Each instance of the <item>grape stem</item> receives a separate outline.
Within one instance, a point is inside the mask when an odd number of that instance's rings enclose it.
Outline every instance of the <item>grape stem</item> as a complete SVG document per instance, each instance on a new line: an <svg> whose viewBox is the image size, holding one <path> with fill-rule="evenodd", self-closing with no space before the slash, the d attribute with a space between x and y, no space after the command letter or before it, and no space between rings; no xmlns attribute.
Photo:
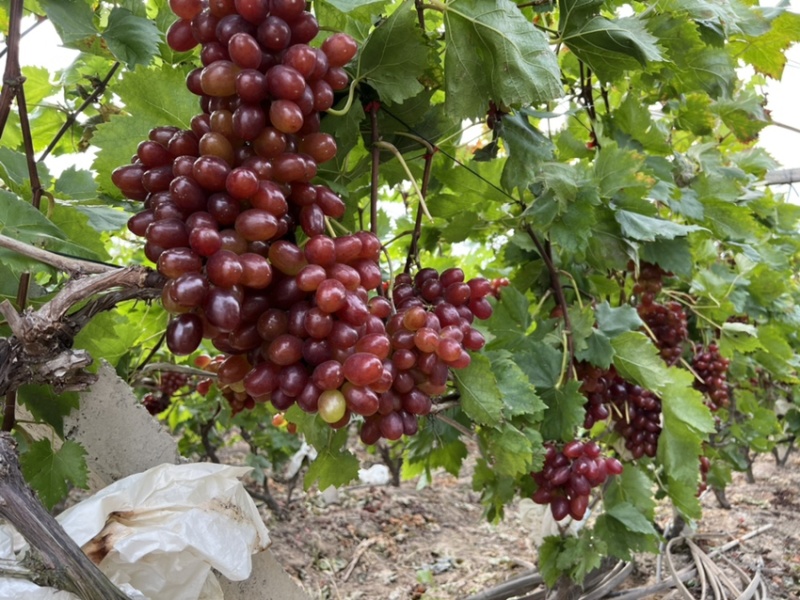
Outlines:
<svg viewBox="0 0 800 600"><path fill-rule="evenodd" d="M356 85L360 82L360 78L354 78L351 82L349 89L348 94L347 100L344 106L340 109L329 108L326 112L331 115L338 116L342 116L346 115L349 111L352 105L354 98Z"/></svg>
<svg viewBox="0 0 800 600"><path fill-rule="evenodd" d="M560 271L556 267L553 261L549 241L543 244L537 235L533 230L529 223L524 223L523 228L534 243L547 268L550 275L551 283L551 287L556 297L557 303L561 310L564 324L564 330L566 334L566 345L565 349L568 359L568 366L574 362L575 350L567 304L560 278ZM572 377L571 369L562 369L562 379L568 380Z"/></svg>
<svg viewBox="0 0 800 600"><path fill-rule="evenodd" d="M379 148L384 149L389 151L397 158L404 170L420 200L420 207L426 217L433 223L433 218L427 208L423 194L400 151L393 144L383 141L379 141L374 144Z"/></svg>
<svg viewBox="0 0 800 600"><path fill-rule="evenodd" d="M380 173L380 146L377 144L381 141L378 126L378 111L381 105L377 102L371 102L368 109L370 118L372 147L371 152L371 176L370 199L370 231L377 236L378 228L377 210L378 202L378 190L380 183L379 177Z"/></svg>
<svg viewBox="0 0 800 600"><path fill-rule="evenodd" d="M217 377L216 373L189 366L163 362L145 364L140 370L140 372L157 371L166 371L190 375L212 378L212 379Z"/></svg>

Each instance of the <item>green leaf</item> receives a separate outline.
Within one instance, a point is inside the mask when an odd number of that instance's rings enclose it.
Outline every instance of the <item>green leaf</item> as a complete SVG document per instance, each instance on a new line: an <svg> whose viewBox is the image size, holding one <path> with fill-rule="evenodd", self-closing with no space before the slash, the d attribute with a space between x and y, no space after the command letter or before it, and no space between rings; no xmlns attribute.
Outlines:
<svg viewBox="0 0 800 600"><path fill-rule="evenodd" d="M644 22L637 17L628 17L611 20L598 15L587 18L589 14L578 9L589 6L591 11L599 4L593 0L561 0L560 29L562 33L562 40L579 59L587 64L600 79L607 82L616 79L625 71L664 60L656 39L647 29Z"/></svg>
<svg viewBox="0 0 800 600"><path fill-rule="evenodd" d="M64 442L60 449L54 451L48 438L31 443L26 452L20 456L20 464L25 478L35 491L46 508L50 509L67 495L70 485L86 487L88 471L85 458L86 452L78 443L69 440Z"/></svg>
<svg viewBox="0 0 800 600"><path fill-rule="evenodd" d="M358 60L358 79L365 79L378 93L382 100L392 103L400 103L422 91L423 87L418 80L423 74L428 64L428 48L424 42L416 21L416 13L411 10L412 2L406 0L394 13L374 30L365 43Z"/></svg>
<svg viewBox="0 0 800 600"><path fill-rule="evenodd" d="M0 147L0 176L12 191L26 198L31 198L31 193L30 180L26 158L24 154L5 147ZM37 168L43 187L48 187L50 178L48 169L45 163L37 163Z"/></svg>
<svg viewBox="0 0 800 600"><path fill-rule="evenodd" d="M320 490L324 490L331 486L340 487L358 478L359 461L352 453L346 450L327 448L318 451L317 457L310 465L304 479L304 486L307 491L316 481Z"/></svg>
<svg viewBox="0 0 800 600"><path fill-rule="evenodd" d="M694 263L688 238L683 237L672 239L658 239L650 243L642 244L640 251L640 257L644 261L659 265L666 271L687 277L691 275Z"/></svg>
<svg viewBox="0 0 800 600"><path fill-rule="evenodd" d="M606 513L599 516L594 527L595 535L606 542L609 554L623 560L631 560L634 552L646 552L657 553L659 538L654 528L650 524L650 533L643 533L632 530L621 521ZM642 515L637 511L635 514Z"/></svg>
<svg viewBox="0 0 800 600"><path fill-rule="evenodd" d="M128 353L135 343L139 333L124 313L116 312L103 312L94 317L80 332L75 338L74 342L76 347L86 349L96 360L103 358L115 367L119 360Z"/></svg>
<svg viewBox="0 0 800 600"><path fill-rule="evenodd" d="M616 210L614 214L615 218L620 225L622 232L630 238L641 241L654 241L658 239L673 239L680 236L684 236L693 231L704 230L704 228L694 225L684 225L663 219L650 217L625 210Z"/></svg>
<svg viewBox="0 0 800 600"><path fill-rule="evenodd" d="M603 302L595 307L595 313L598 326L601 331L611 338L615 337L625 332L638 330L644 325L636 309L629 305L624 305L613 309L608 302Z"/></svg>
<svg viewBox="0 0 800 600"><path fill-rule="evenodd" d="M542 397L547 405L541 430L542 435L545 440L558 440L566 442L574 439L577 428L583 425L585 415L584 406L587 399L578 391L582 382L571 380L559 388L552 388L544 392Z"/></svg>
<svg viewBox="0 0 800 600"><path fill-rule="evenodd" d="M22 68L22 74L25 78L24 87L26 103L30 110L34 110L45 98L52 95L56 92L56 88L51 84L49 71L42 67L26 66Z"/></svg>
<svg viewBox="0 0 800 600"><path fill-rule="evenodd" d="M564 542L562 551L557 558L557 568L568 575L576 583L581 584L589 572L599 567L603 557L607 551L606 541L598 536L594 536L592 531L588 528L582 528L577 537L567 537Z"/></svg>
<svg viewBox="0 0 800 600"><path fill-rule="evenodd" d="M99 32L94 21L94 13L89 4L83 0L39 0L40 4L44 10L48 18L52 23L65 46L89 52L98 51L100 47L99 40Z"/></svg>
<svg viewBox="0 0 800 600"><path fill-rule="evenodd" d="M629 503L620 503L605 509L607 514L623 524L629 531L656 536L657 534L652 522L634 506Z"/></svg>
<svg viewBox="0 0 800 600"><path fill-rule="evenodd" d="M531 322L529 312L529 303L525 295L512 286L508 286L503 289L500 300L495 306L492 316L486 325L494 338L488 345L489 349L514 349L525 343L525 336Z"/></svg>
<svg viewBox="0 0 800 600"><path fill-rule="evenodd" d="M605 198L609 198L619 191L630 187L641 187L642 183L639 179L638 172L643 161L642 157L636 153L610 145L606 145L598 151L594 166L594 174L600 195Z"/></svg>
<svg viewBox="0 0 800 600"><path fill-rule="evenodd" d="M96 253L82 246L67 241L67 237L63 231L30 204L8 192L0 190L0 200L3 204L3 211L0 211L0 233L20 241L48 250L72 254L80 257L94 259L100 258Z"/></svg>
<svg viewBox="0 0 800 600"><path fill-rule="evenodd" d="M550 48L547 37L525 17L511 0L453 0L444 6L444 20L448 44L445 56L445 79L446 94L445 105L448 113L457 118L473 118L485 115L490 100L501 106L515 107L546 102L563 96L560 71L555 55Z"/></svg>
<svg viewBox="0 0 800 600"><path fill-rule="evenodd" d="M325 0L325 3L330 4L342 12L348 13L367 5L381 3L385 3L387 0Z"/></svg>
<svg viewBox="0 0 800 600"><path fill-rule="evenodd" d="M111 11L108 20L108 25L102 35L114 57L131 69L138 65L148 65L158 52L158 44L160 40L160 33L152 20L137 16L125 8L115 7Z"/></svg>
<svg viewBox="0 0 800 600"><path fill-rule="evenodd" d="M499 475L513 477L521 474L530 472L533 456L533 448L530 440L518 429L509 423L504 423L497 428L483 428L480 433L481 441L487 446L488 452L493 459L492 465Z"/></svg>
<svg viewBox="0 0 800 600"><path fill-rule="evenodd" d="M512 354L505 351L500 352L491 352L487 354L491 361L491 367L496 378L504 406L504 412L507 416L532 415L535 419L540 419L546 407L536 392L535 388L519 365L513 361Z"/></svg>
<svg viewBox="0 0 800 600"><path fill-rule="evenodd" d="M643 468L632 463L628 463L624 467L622 474L614 477L609 478L609 482L604 494L604 503L607 508L620 504L631 504L648 519L653 520L656 503L653 496L654 483L648 476Z"/></svg>
<svg viewBox="0 0 800 600"><path fill-rule="evenodd" d="M461 407L468 416L477 423L484 425L498 425L502 419L503 404L490 360L486 356L479 354L473 354L471 364L465 369L453 371L456 387L460 394Z"/></svg>
<svg viewBox="0 0 800 600"><path fill-rule="evenodd" d="M749 324L734 322L727 322L722 325L721 332L721 336L719 341L720 353L724 356L729 358L733 357L735 352L746 353L750 353L763 348L758 338L758 333L756 327Z"/></svg>
<svg viewBox="0 0 800 600"><path fill-rule="evenodd" d="M183 129L189 129L191 120L197 110L195 98L185 88L185 72L165 65L159 68L139 68L134 71L126 71L115 90L125 104L127 112L137 117L122 115L113 116L107 123L100 124L92 137L92 143L100 148L93 166L98 175L97 180L100 188L109 194L119 198L120 192L111 181L111 172L116 168L130 163L130 158L141 141L148 139L148 134L153 124L178 126Z"/></svg>
<svg viewBox="0 0 800 600"><path fill-rule="evenodd" d="M608 337L602 332L594 328L586 340L585 348L576 352L576 359L589 362L606 370L612 363L614 354L614 350Z"/></svg>
<svg viewBox="0 0 800 600"><path fill-rule="evenodd" d="M89 200L97 198L97 185L94 180L92 173L87 170L80 170L73 165L63 171L55 183L55 193L57 197L78 200Z"/></svg>
<svg viewBox="0 0 800 600"><path fill-rule="evenodd" d="M735 51L736 56L753 66L755 70L771 77L776 80L781 79L787 61L786 50L794 43L800 41L800 14L785 9L773 22L770 30L762 35L741 40L735 40L731 42L731 48L739 51Z"/></svg>
<svg viewBox="0 0 800 600"><path fill-rule="evenodd" d="M533 385L540 389L554 388L561 378L561 373L563 357L563 353L557 349L544 342L530 342L519 355L516 362L526 374Z"/></svg>
<svg viewBox="0 0 800 600"><path fill-rule="evenodd" d="M67 392L56 395L51 386L29 384L18 388L18 401L27 408L36 419L52 426L58 436L64 437L63 420L73 409L77 409L79 405L79 395L75 392Z"/></svg>
<svg viewBox="0 0 800 600"><path fill-rule="evenodd" d="M525 111L520 111L513 114L504 116L498 123L498 133L502 138L509 156L504 166L501 183L505 189L510 190L517 188L524 188L534 180L537 167L542 161L551 159L553 155L553 143L531 124Z"/></svg>
<svg viewBox="0 0 800 600"><path fill-rule="evenodd" d="M538 568L547 587L552 589L559 580L561 573L557 565L559 555L563 550L565 539L559 536L549 536L544 538L543 542L538 549Z"/></svg>
<svg viewBox="0 0 800 600"><path fill-rule="evenodd" d="M458 430L438 419L428 418L420 422L418 433L408 439L404 449L403 474L403 479L409 479L436 468L443 468L449 473L455 476L459 475L463 461L468 455L467 447L461 439L461 435ZM456 413L450 416L457 421L470 426L462 411L449 411Z"/></svg>
<svg viewBox="0 0 800 600"><path fill-rule="evenodd" d="M657 349L648 337L644 333L630 331L623 333L610 340L615 352L613 364L622 377L653 391L659 391L669 384L670 375Z"/></svg>

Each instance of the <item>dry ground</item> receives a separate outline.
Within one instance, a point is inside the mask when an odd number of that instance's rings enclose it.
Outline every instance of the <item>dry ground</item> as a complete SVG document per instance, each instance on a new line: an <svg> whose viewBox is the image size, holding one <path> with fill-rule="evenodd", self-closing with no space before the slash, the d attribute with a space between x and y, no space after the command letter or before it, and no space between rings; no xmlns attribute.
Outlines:
<svg viewBox="0 0 800 600"><path fill-rule="evenodd" d="M326 504L319 493L296 494L283 521L267 516L275 556L313 599L345 600L438 600L461 599L527 571L536 561L536 550L530 539L531 530L518 504L510 506L506 520L494 527L484 520L478 494L471 490L469 477L456 478L440 473L431 486L416 490L415 482L404 482L400 488L389 487L355 486L341 490L336 504ZM794 452L785 468L777 469L771 456L761 456L754 465L755 483L749 485L742 474L736 474L726 494L733 508L721 509L710 492L703 497L705 512L697 533L722 535L699 543L706 548L737 538L770 523L773 527L725 553L727 557L751 575L759 567L769 586L770 598L778 600L800 600L800 453ZM640 557L626 587L647 585L655 581L655 560L651 557ZM665 509L662 526L666 525L671 513ZM276 497L280 502L286 498L277 490Z"/></svg>

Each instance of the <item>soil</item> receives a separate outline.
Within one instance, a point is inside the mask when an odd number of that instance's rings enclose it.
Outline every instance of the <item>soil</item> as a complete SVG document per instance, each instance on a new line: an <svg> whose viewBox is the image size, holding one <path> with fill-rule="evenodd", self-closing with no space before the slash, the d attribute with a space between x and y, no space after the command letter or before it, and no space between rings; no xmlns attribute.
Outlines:
<svg viewBox="0 0 800 600"><path fill-rule="evenodd" d="M430 486L422 487L415 481L403 482L400 487L359 485L343 488L336 494L293 490L291 502L286 506L287 488L272 489L274 497L285 509L282 520L265 511L275 557L313 599L360 600L461 600L531 570L536 563L535 539L542 527L533 519L528 500L509 505L505 519L495 526L486 522L477 492L472 491L469 472L458 478L438 472ZM723 553L750 578L759 568L772 600L800 600L800 452L793 452L786 466L778 469L771 454L758 457L752 469L756 480L751 484L738 472L726 493L732 508L722 509L711 491L703 495L704 517L692 530L684 530L706 551L771 524L769 528ZM633 588L655 584L657 568L667 577L666 561L659 562L652 556L637 557L632 573L621 587ZM690 557L684 546L673 549L676 570L688 564ZM659 512L658 525L665 528L671 520L672 513L666 506ZM726 566L729 575L743 590L746 584L738 579L734 567ZM696 580L686 583L699 599L700 587ZM666 599L668 592L645 597ZM725 560L715 559L715 564L728 565Z"/></svg>

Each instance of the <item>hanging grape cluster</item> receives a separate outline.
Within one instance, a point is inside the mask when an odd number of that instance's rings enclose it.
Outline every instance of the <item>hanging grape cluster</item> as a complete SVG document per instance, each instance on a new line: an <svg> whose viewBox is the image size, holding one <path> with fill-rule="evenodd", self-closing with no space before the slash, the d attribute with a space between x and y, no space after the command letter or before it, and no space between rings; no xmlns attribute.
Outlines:
<svg viewBox="0 0 800 600"><path fill-rule="evenodd" d="M168 408L172 400L172 396L181 388L187 384L189 379L186 374L173 371L165 371L161 373L158 393L147 393L142 400L143 404L150 414L156 415L162 412Z"/></svg>
<svg viewBox="0 0 800 600"><path fill-rule="evenodd" d="M545 505L549 504L554 518L559 521L569 515L576 520L582 520L589 505L589 496L592 489L603 484L609 475L619 475L624 468L617 458L603 457L599 446L594 442L583 442L575 440L565 444L560 450L553 442L546 444L545 464L542 470L531 474L538 487L532 496L534 502Z"/></svg>
<svg viewBox="0 0 800 600"><path fill-rule="evenodd" d="M143 209L129 220L129 230L145 239L144 253L167 279L162 296L164 307L173 315L167 329L167 346L175 354L191 354L205 337L227 357L213 364L221 390L235 412L267 401L281 411L295 404L337 428L345 426L355 414L365 418L360 437L368 444L417 432L417 416L431 412L431 397L445 392L450 368L463 368L471 362L467 350L481 349L485 340L471 325L474 318L487 319L493 310L485 297L497 291L488 280L479 277L465 283L463 271L454 267L439 274L433 268L397 277L392 292L393 303L382 295L381 244L373 233L360 232L335 238L326 235L326 218L342 218L346 206L328 186L313 183L319 164L336 156L335 138L319 131L321 114L332 106L335 92L349 86L345 66L357 53L357 43L345 34L333 34L317 48L310 45L320 27L303 0L170 0L170 6L178 17L166 36L175 51L188 51L200 44L202 65L187 76L187 89L200 97L201 112L191 120L191 130L156 127L139 146L131 164L116 169L111 178L126 197L143 202Z"/></svg>
<svg viewBox="0 0 800 600"><path fill-rule="evenodd" d="M683 308L678 302L672 301L662 304L654 300L662 288L662 277L668 274L658 266L648 263L642 263L639 275L633 291L641 298L636 311L653 334L661 356L668 365L674 365L679 361L683 351L683 342L688 338L687 317Z"/></svg>
<svg viewBox="0 0 800 600"><path fill-rule="evenodd" d="M731 361L721 356L717 345L712 343L705 349L698 344L694 349L694 354L692 360L692 368L702 381L694 380L694 387L706 395L706 404L713 412L729 405L729 389L727 381L727 370Z"/></svg>
<svg viewBox="0 0 800 600"><path fill-rule="evenodd" d="M581 391L587 398L584 427L589 429L597 422L612 416L614 430L620 434L625 441L625 447L636 459L646 456L652 457L656 455L658 440L661 430L661 401L654 393L622 378L613 367L607 370L585 363L580 363L577 367L579 377L582 382Z"/></svg>

